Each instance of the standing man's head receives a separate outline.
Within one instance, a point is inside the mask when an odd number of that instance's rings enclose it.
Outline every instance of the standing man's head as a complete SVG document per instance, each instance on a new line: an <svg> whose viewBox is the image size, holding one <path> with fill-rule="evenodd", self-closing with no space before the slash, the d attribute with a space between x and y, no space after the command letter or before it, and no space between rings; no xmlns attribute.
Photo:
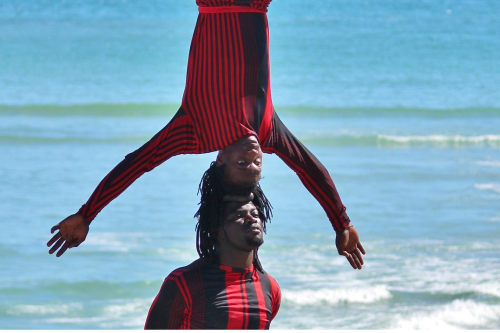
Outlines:
<svg viewBox="0 0 500 333"><path fill-rule="evenodd" d="M259 143L256 137L252 135L240 139L220 151L215 162L215 166L222 169L221 173L224 177L224 181L229 187L239 186L251 188L256 186L261 177L262 165L262 151Z"/></svg>
<svg viewBox="0 0 500 333"><path fill-rule="evenodd" d="M252 201L243 202L235 201L230 201L225 205L222 217L222 221L220 225L218 237L219 249L223 247L246 252L250 252L258 248L264 243L263 232L263 225L260 212Z"/></svg>
<svg viewBox="0 0 500 333"><path fill-rule="evenodd" d="M263 242L263 234L266 230L266 223L272 216L272 207L258 184L254 188L248 195L235 195L229 192L210 168L203 176L198 192L201 193L200 206L195 216L199 219L196 227L197 235L197 250L200 257L204 257L211 261L216 261L221 251L231 250L238 252L253 252L253 262L258 269L262 270L257 254L257 249Z"/></svg>
<svg viewBox="0 0 500 333"><path fill-rule="evenodd" d="M263 224L258 210L252 201L243 202L231 201L224 208L220 225L218 231L216 249L220 264L233 267L247 268L254 264L261 270L257 255L258 248L264 243L263 233Z"/></svg>

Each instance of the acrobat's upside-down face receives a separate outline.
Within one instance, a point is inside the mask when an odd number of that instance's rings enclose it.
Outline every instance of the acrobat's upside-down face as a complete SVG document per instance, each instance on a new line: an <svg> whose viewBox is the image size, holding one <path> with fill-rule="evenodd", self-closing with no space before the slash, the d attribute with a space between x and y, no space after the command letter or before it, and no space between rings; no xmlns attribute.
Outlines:
<svg viewBox="0 0 500 333"><path fill-rule="evenodd" d="M256 185L261 178L262 164L262 151L259 143L256 137L252 135L242 138L220 151L217 157L216 164L218 166L225 165L225 173L229 181L235 184L243 184L247 185L251 184Z"/></svg>

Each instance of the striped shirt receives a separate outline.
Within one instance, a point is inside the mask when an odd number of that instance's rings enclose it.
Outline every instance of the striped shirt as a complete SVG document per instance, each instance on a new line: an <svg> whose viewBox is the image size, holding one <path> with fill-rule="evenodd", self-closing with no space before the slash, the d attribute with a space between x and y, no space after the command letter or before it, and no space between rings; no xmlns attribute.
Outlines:
<svg viewBox="0 0 500 333"><path fill-rule="evenodd" d="M269 274L260 272L252 266L246 269L234 268L222 265L205 263L204 259L199 259L188 266L174 270L165 280L149 311L144 329L269 329L270 324L280 308L281 292L278 284Z"/></svg>
<svg viewBox="0 0 500 333"><path fill-rule="evenodd" d="M90 222L111 201L120 194L140 176L172 157L181 154L199 154L221 150L244 136L256 135L264 153L275 153L297 174L304 185L324 209L335 231L345 230L350 221L333 182L328 172L309 150L285 127L274 110L271 97L269 51L269 34L266 10L271 0L197 0L200 11L191 44L188 61L186 85L180 109L167 126L142 147L130 154L103 179L87 202L78 212Z"/></svg>

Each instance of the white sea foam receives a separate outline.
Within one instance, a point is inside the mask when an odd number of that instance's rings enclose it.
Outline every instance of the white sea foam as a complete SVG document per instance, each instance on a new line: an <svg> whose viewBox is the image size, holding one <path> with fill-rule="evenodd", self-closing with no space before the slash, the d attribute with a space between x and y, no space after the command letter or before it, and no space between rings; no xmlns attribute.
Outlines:
<svg viewBox="0 0 500 333"><path fill-rule="evenodd" d="M379 141L384 142L391 142L404 144L413 143L426 143L449 144L472 144L476 145L483 144L500 145L500 135L487 135L473 136L451 135L445 135L405 136L399 136L378 134L377 137Z"/></svg>
<svg viewBox="0 0 500 333"><path fill-rule="evenodd" d="M67 314L74 311L79 311L83 309L82 303L71 303L69 304L59 304L37 305L16 305L12 307L12 309L7 310L7 313L11 315L27 314L34 315L39 315L62 314Z"/></svg>
<svg viewBox="0 0 500 333"><path fill-rule="evenodd" d="M396 321L392 328L399 329L454 329L482 327L486 327L497 324L500 319L500 305L490 305L482 303L478 303L471 300L456 300L451 303L437 308L430 312L421 311L408 315L397 314Z"/></svg>
<svg viewBox="0 0 500 333"><path fill-rule="evenodd" d="M420 291L425 291L435 293L459 294L462 293L475 293L492 296L500 298L500 283L493 281L496 278L491 276L487 282L476 282L482 280L485 276L485 274L480 274L470 273L469 275L461 273L462 282L458 277L455 282L448 278L449 281L440 281L436 282L428 281L428 285L427 288L420 288Z"/></svg>
<svg viewBox="0 0 500 333"><path fill-rule="evenodd" d="M444 241L419 238L402 242L364 243L370 257L366 261L366 267L361 274L356 271L345 270L345 258L338 256L333 257L326 251L322 251L324 247L301 246L301 253L294 253L279 257L266 252L266 257L261 258L272 274L280 280L293 284L294 288L288 288L288 300L297 304L301 302L327 302L331 303L354 300L347 296L339 300L343 295L341 286L345 286L345 280L349 281L348 287L352 290L362 290L368 285L376 286L383 285L388 289L408 293L430 293L456 295L467 293L478 293L497 297L500 287L494 284L500 273L500 266L497 259L489 254L500 251L500 243L476 241L448 244ZM312 266L315 273L311 275L308 270L301 270L289 263L293 262L301 261L300 267ZM461 254L483 253L481 261L475 256ZM310 253L314 251L320 260ZM299 286L308 290L302 292ZM328 292L333 295L327 297Z"/></svg>
<svg viewBox="0 0 500 333"><path fill-rule="evenodd" d="M142 299L126 300L119 304L106 305L103 308L100 316L86 317L76 316L78 317L63 317L49 318L44 321L51 323L79 324L92 323L96 326L103 329L112 329L118 327L125 327L135 329L141 329L144 325L149 308L153 299ZM52 312L50 314L60 314L62 313ZM84 309L80 305L80 310Z"/></svg>
<svg viewBox="0 0 500 333"><path fill-rule="evenodd" d="M497 297L500 298L500 283L498 282L487 282L485 283L479 284L473 287L472 289L477 292L488 295L492 295Z"/></svg>
<svg viewBox="0 0 500 333"><path fill-rule="evenodd" d="M496 255L500 250L500 242L486 242L480 239L476 239L460 243L448 244L443 241L433 241L415 238L403 244L399 242L395 243L388 242L379 244L368 243L371 248L370 257L367 261L367 270L363 272L363 276L353 276L349 286L360 280L371 285L385 285L389 290L407 293L429 293L437 295L445 294L458 296L471 293L500 297L500 282L498 278L500 274L500 264Z"/></svg>
<svg viewBox="0 0 500 333"><path fill-rule="evenodd" d="M500 220L500 216L496 216L489 218L490 221L499 222Z"/></svg>
<svg viewBox="0 0 500 333"><path fill-rule="evenodd" d="M175 258L175 260L179 262L190 263L198 258L197 253L193 251L192 246L177 246L179 247L163 248L159 248L155 250L159 255L162 258L168 259Z"/></svg>
<svg viewBox="0 0 500 333"><path fill-rule="evenodd" d="M152 301L151 299L136 299L134 300L129 300L125 303L123 303L106 306L103 311L107 317L117 318L133 314L140 313L146 313Z"/></svg>
<svg viewBox="0 0 500 333"><path fill-rule="evenodd" d="M128 327L135 327L142 328L145 322L148 311L153 299L147 299L143 299L127 300L127 302L123 304L117 304L106 306L103 311L105 317L112 320L111 324L109 321L100 326L104 328L111 328L116 327L113 322L118 318L120 325Z"/></svg>
<svg viewBox="0 0 500 333"><path fill-rule="evenodd" d="M500 273L500 269L497 259L489 257L484 257L481 263L477 258L460 258L449 251L448 260L441 260L435 257L422 258L421 256L405 260L404 264L397 270L391 271L384 269L385 274L381 274L373 280L373 283L383 283L390 286L391 290L414 293L426 293L447 294L454 295L466 293L479 293L499 297L500 289L500 283L496 282ZM481 249L476 251L484 251L491 252L495 249Z"/></svg>
<svg viewBox="0 0 500 333"><path fill-rule="evenodd" d="M318 305L324 303L332 304L341 303L373 303L385 299L391 298L392 296L385 286L380 285L378 286L358 288L334 289L328 289L324 288L316 290L307 289L301 290L282 290L282 300L301 305Z"/></svg>
<svg viewBox="0 0 500 333"><path fill-rule="evenodd" d="M476 164L485 166L500 167L500 161L480 161L476 162Z"/></svg>
<svg viewBox="0 0 500 333"><path fill-rule="evenodd" d="M136 248L142 243L148 241L148 236L144 234L134 233L108 233L102 232L100 233L96 233L87 238L86 243L87 246L91 246L99 248L101 251L126 252L134 248Z"/></svg>
<svg viewBox="0 0 500 333"><path fill-rule="evenodd" d="M485 184L474 184L474 187L480 190L485 190L492 191L498 193L500 193L500 183L487 183Z"/></svg>

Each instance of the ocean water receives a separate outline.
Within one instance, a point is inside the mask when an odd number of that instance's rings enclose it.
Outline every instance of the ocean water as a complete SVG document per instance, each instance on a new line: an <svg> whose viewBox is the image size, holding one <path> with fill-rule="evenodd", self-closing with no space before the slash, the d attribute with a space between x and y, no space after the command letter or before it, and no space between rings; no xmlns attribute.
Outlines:
<svg viewBox="0 0 500 333"><path fill-rule="evenodd" d="M283 294L281 308L271 329L500 329L500 3L494 0L474 1L382 1L274 0L270 7L272 89L275 107L284 123L327 166L367 252L364 269L355 272L335 251L335 235L321 207L277 156L265 155L262 186L274 207L274 217L260 252L263 267L279 281ZM140 329L166 274L196 259L194 214L197 208L197 184L215 154L176 157L142 177L98 215L84 244L59 258L46 254L50 227L79 209L105 174L127 154L149 139L169 121L182 100L189 43L197 14L194 0L102 1L0 0L0 239L0 329Z"/></svg>

